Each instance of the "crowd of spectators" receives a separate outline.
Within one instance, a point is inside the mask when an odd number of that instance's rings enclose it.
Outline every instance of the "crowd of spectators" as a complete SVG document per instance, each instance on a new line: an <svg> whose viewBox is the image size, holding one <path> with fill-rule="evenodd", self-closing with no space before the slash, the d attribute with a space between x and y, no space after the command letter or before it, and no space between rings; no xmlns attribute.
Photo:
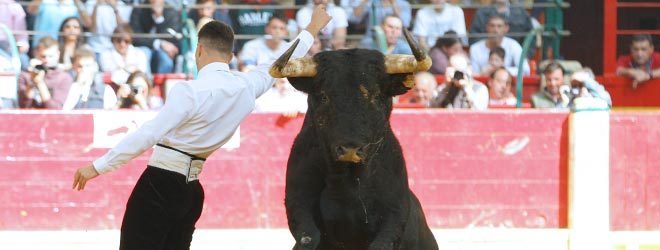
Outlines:
<svg viewBox="0 0 660 250"><path fill-rule="evenodd" d="M489 4L479 7L468 26L463 9L455 3L469 4L479 2L475 0L436 0L414 1L427 4L415 11L408 0L293 0L285 2L302 6L293 13L279 8L225 8L229 4L276 5L284 3L274 0L196 0L187 13L197 29L213 19L229 23L237 35L245 35L252 39L239 39L235 47L235 59L231 66L233 70L248 71L260 63L272 60L284 49L285 42L307 26L314 5L325 4L332 20L321 32L308 56L326 50L353 48L377 49L386 54L412 54L403 36L403 29L410 30L434 62L430 70L416 75L416 85L411 93L396 99L402 103L416 103L426 107L461 108L481 110L496 106L513 107L517 101L512 92L512 77L517 75L519 66L524 76L534 74L529 62L535 58L533 48L521 61L523 35L539 23L527 10L506 0L489 0ZM179 73L182 54L181 37L184 22L181 18L181 0L35 0L20 3L13 0L0 0L0 22L14 33L14 40L0 31L0 71L12 72L19 60L22 73L18 76L16 97L2 93L1 108L96 109L157 109L164 102L159 91L153 91L152 77L158 74ZM532 96L532 106L542 108L569 108L577 97L594 97L611 106L610 96L588 71L568 72L559 63L550 63L539 73L543 79L539 92ZM630 47L630 55L619 58L617 74L633 78L633 87L660 76L660 54L654 51L653 43L649 35L636 35ZM291 111L303 112L300 94L283 79L274 85L273 91L258 102L261 111L272 104L278 111L287 110L277 102L286 103ZM359 39L347 39L351 35L358 35ZM290 95L291 101L281 101ZM476 79L487 79L483 84Z"/></svg>

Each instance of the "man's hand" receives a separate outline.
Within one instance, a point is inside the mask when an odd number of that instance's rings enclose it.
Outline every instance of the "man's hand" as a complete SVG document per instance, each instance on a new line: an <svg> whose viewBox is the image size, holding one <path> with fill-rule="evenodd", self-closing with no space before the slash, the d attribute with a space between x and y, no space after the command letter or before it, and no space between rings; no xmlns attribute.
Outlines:
<svg viewBox="0 0 660 250"><path fill-rule="evenodd" d="M83 190L87 182L88 181L98 176L99 174L96 170L93 165L89 165L89 166L79 168L74 175L74 179L72 189Z"/></svg>
<svg viewBox="0 0 660 250"><path fill-rule="evenodd" d="M329 16L326 10L326 6L322 4L320 4L315 7L313 11L310 23L307 27L306 30L310 33L315 37L316 37L320 30L324 28L329 22L332 18L333 17Z"/></svg>
<svg viewBox="0 0 660 250"><path fill-rule="evenodd" d="M167 53L170 58L174 58L179 52L178 48L173 44L170 42L165 40L161 40L160 47Z"/></svg>

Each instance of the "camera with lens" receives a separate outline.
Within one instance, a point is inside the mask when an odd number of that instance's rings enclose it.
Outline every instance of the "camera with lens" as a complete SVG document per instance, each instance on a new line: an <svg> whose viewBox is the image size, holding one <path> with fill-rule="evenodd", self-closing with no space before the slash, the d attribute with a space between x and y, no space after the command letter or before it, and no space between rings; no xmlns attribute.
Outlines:
<svg viewBox="0 0 660 250"><path fill-rule="evenodd" d="M457 81L465 79L464 78L464 73L461 71L455 71L453 76L452 79L453 81Z"/></svg>
<svg viewBox="0 0 660 250"><path fill-rule="evenodd" d="M34 66L34 71L44 71L46 73L48 70L48 68L42 64L39 64Z"/></svg>
<svg viewBox="0 0 660 250"><path fill-rule="evenodd" d="M143 86L137 85L130 85L131 92L133 95L137 95L142 90Z"/></svg>

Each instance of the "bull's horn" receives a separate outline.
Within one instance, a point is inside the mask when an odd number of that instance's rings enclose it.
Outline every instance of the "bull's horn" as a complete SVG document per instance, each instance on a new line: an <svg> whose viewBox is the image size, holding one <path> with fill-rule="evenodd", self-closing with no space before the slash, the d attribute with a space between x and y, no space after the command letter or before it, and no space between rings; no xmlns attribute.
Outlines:
<svg viewBox="0 0 660 250"><path fill-rule="evenodd" d="M385 60L386 71L388 74L409 73L423 71L425 71L429 69L431 65L431 60L415 41L410 33L407 29L403 29L404 35L413 53L413 56L407 55L386 55Z"/></svg>
<svg viewBox="0 0 660 250"><path fill-rule="evenodd" d="M316 65L311 58L300 58L289 61L289 60L295 49L300 41L301 40L297 39L286 52L283 53L273 64L269 70L269 74L274 78L293 77L312 77L316 75Z"/></svg>

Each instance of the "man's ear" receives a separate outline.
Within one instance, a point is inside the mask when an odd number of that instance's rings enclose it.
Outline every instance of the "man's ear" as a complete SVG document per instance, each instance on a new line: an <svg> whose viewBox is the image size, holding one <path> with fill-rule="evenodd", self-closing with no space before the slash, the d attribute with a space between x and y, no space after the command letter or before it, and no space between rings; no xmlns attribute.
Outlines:
<svg viewBox="0 0 660 250"><path fill-rule="evenodd" d="M312 92L313 90L313 82L314 77L291 77L287 78L290 84L296 89L303 92L308 94Z"/></svg>
<svg viewBox="0 0 660 250"><path fill-rule="evenodd" d="M414 87L414 76L411 72L407 74L388 74L386 80L383 84L383 92L387 95L391 96L395 96L400 95L405 93Z"/></svg>

